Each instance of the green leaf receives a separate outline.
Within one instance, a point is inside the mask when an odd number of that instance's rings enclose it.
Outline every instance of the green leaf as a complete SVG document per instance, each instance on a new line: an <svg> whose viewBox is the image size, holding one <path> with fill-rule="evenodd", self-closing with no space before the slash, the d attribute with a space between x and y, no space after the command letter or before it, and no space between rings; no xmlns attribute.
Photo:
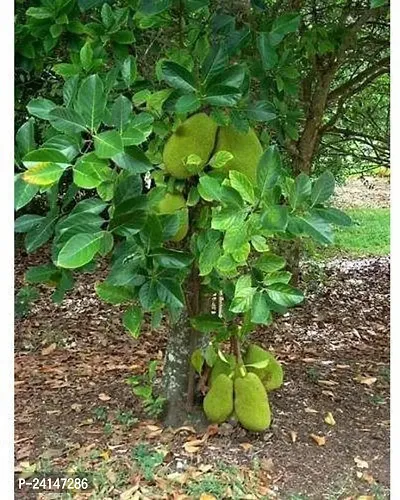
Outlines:
<svg viewBox="0 0 400 500"><path fill-rule="evenodd" d="M279 177L281 173L281 161L279 152L276 146L270 146L263 154L260 159L257 168L257 185L259 188L261 193L260 197L263 198L267 191L275 186Z"/></svg>
<svg viewBox="0 0 400 500"><path fill-rule="evenodd" d="M17 174L14 179L14 206L15 210L19 210L30 202L39 191L39 186L29 184L25 182L20 174Z"/></svg>
<svg viewBox="0 0 400 500"><path fill-rule="evenodd" d="M236 226L244 222L245 216L244 212L231 207L227 208L214 207L212 210L212 220L211 225L212 229L223 231L227 230Z"/></svg>
<svg viewBox="0 0 400 500"><path fill-rule="evenodd" d="M194 329L202 333L220 333L226 331L226 327L222 319L216 315L208 314L203 314L198 316L191 318L191 324Z"/></svg>
<svg viewBox="0 0 400 500"><path fill-rule="evenodd" d="M90 69L92 65L93 61L93 50L90 42L88 40L83 46L80 51L80 61L83 68L86 71Z"/></svg>
<svg viewBox="0 0 400 500"><path fill-rule="evenodd" d="M122 136L124 146L134 145L138 145L144 142L148 137L151 133L153 128L153 117L148 113L141 113L133 118L127 125L123 131Z"/></svg>
<svg viewBox="0 0 400 500"><path fill-rule="evenodd" d="M106 104L106 96L103 83L101 79L98 75L89 75L82 83L78 91L76 110L80 113L84 120L86 125L92 132L92 133L96 131L102 122L104 116Z"/></svg>
<svg viewBox="0 0 400 500"><path fill-rule="evenodd" d="M36 98L31 100L30 100L27 106L27 109L30 114L34 116L44 120L48 120L50 111L56 108L56 104L50 100L43 98Z"/></svg>
<svg viewBox="0 0 400 500"><path fill-rule="evenodd" d="M138 338L140 333L141 327L143 320L143 313L140 308L136 306L131 306L128 310L124 312L122 320L124 326L130 333L134 338Z"/></svg>
<svg viewBox="0 0 400 500"><path fill-rule="evenodd" d="M258 269L264 272L269 273L280 270L284 267L286 263L284 258L271 253L267 253L269 254L265 254L258 258L254 265Z"/></svg>
<svg viewBox="0 0 400 500"><path fill-rule="evenodd" d="M272 104L266 101L257 101L250 104L248 107L246 112L249 119L262 122L268 122L274 120L277 116L274 108Z"/></svg>
<svg viewBox="0 0 400 500"><path fill-rule="evenodd" d="M293 196L289 198L292 208L295 209L303 203L307 201L311 194L312 185L309 176L301 172L295 179L294 192Z"/></svg>
<svg viewBox="0 0 400 500"><path fill-rule="evenodd" d="M238 191L242 198L250 204L254 204L256 200L255 197L253 185L249 178L244 174L238 171L230 170L229 172L229 176L231 187Z"/></svg>
<svg viewBox="0 0 400 500"><path fill-rule="evenodd" d="M209 163L212 168L217 169L224 167L234 156L228 151L218 151L218 152L214 154Z"/></svg>
<svg viewBox="0 0 400 500"><path fill-rule="evenodd" d="M186 95L180 96L175 105L175 109L177 113L191 113L199 109L201 104L201 103L198 97L194 94L190 94Z"/></svg>
<svg viewBox="0 0 400 500"><path fill-rule="evenodd" d="M199 261L199 275L204 276L210 273L216 264L217 261L221 254L221 249L220 244L213 241L211 241L205 245L200 254Z"/></svg>
<svg viewBox="0 0 400 500"><path fill-rule="evenodd" d="M40 223L44 220L43 216L31 214L27 214L21 216L15 220L14 231L17 233L25 233L36 227Z"/></svg>
<svg viewBox="0 0 400 500"><path fill-rule="evenodd" d="M100 159L92 152L80 157L73 168L73 175L74 183L79 187L87 189L92 189L98 187L103 182L110 178L111 170L108 166L108 162Z"/></svg>
<svg viewBox="0 0 400 500"><path fill-rule="evenodd" d="M203 101L211 105L218 106L226 106L230 107L235 105L240 99L242 95L235 87L220 85L214 85L216 86L209 87L206 92L206 95L203 99Z"/></svg>
<svg viewBox="0 0 400 500"><path fill-rule="evenodd" d="M379 7L388 5L388 0L371 0L370 3L370 8L374 9L375 8L379 8Z"/></svg>
<svg viewBox="0 0 400 500"><path fill-rule="evenodd" d="M49 186L57 182L60 178L64 172L64 169L55 163L47 162L43 162L35 165L24 172L22 178L26 183L41 186Z"/></svg>
<svg viewBox="0 0 400 500"><path fill-rule="evenodd" d="M57 267L50 263L38 266L28 268L28 269L25 275L25 280L29 283L33 284L44 283L50 284L57 283L61 276L61 271Z"/></svg>
<svg viewBox="0 0 400 500"><path fill-rule="evenodd" d="M137 64L135 56L129 55L124 61L121 68L121 75L127 87L129 87L136 81L137 75Z"/></svg>
<svg viewBox="0 0 400 500"><path fill-rule="evenodd" d="M269 251L269 246L267 245L265 237L264 237L260 235L255 235L251 237L251 242L254 248L257 252L265 252Z"/></svg>
<svg viewBox="0 0 400 500"><path fill-rule="evenodd" d="M273 24L269 35L270 41L273 46L278 45L283 39L285 35L293 32L297 31L301 20L300 16L296 13L290 13L282 15L275 20Z"/></svg>
<svg viewBox="0 0 400 500"><path fill-rule="evenodd" d="M80 141L73 138L69 136L57 134L53 136L49 139L43 144L43 149L55 149L61 152L70 163L79 153L80 151Z"/></svg>
<svg viewBox="0 0 400 500"><path fill-rule="evenodd" d="M170 61L164 61L161 68L163 77L166 82L172 87L182 91L182 92L189 93L196 91L196 85L192 74L184 67L174 62Z"/></svg>
<svg viewBox="0 0 400 500"><path fill-rule="evenodd" d="M323 219L328 222L340 226L351 226L353 222L351 218L341 210L331 207L327 208L321 208L312 210L310 214L315 214Z"/></svg>
<svg viewBox="0 0 400 500"><path fill-rule="evenodd" d="M272 301L279 305L286 307L292 307L301 303L304 299L303 293L299 290L287 284L281 283L275 283L268 286L267 291L268 295Z"/></svg>
<svg viewBox="0 0 400 500"><path fill-rule="evenodd" d="M334 236L332 229L327 221L318 216L314 214L310 214L308 215L295 218L299 223L301 228L304 233L310 236L316 241L323 244L332 244Z"/></svg>
<svg viewBox="0 0 400 500"><path fill-rule="evenodd" d="M78 91L79 77L78 75L75 75L65 81L63 88L63 100L64 104L66 107L70 107L73 101L74 101Z"/></svg>
<svg viewBox="0 0 400 500"><path fill-rule="evenodd" d="M327 200L333 195L335 187L335 180L333 174L329 171L324 171L317 179L313 184L311 192L311 206L323 203Z"/></svg>
<svg viewBox="0 0 400 500"><path fill-rule="evenodd" d="M100 158L105 159L111 158L123 152L124 147L121 136L118 132L114 130L103 132L95 136L94 137L94 143L95 151L96 155Z"/></svg>
<svg viewBox="0 0 400 500"><path fill-rule="evenodd" d="M72 269L81 267L91 261L99 250L101 241L103 237L103 232L93 234L89 233L81 233L76 235L69 239L63 247L58 255L57 264L59 267Z"/></svg>
<svg viewBox="0 0 400 500"><path fill-rule="evenodd" d="M293 274L287 271L276 271L271 273L263 280L264 284L268 286L275 283L283 283L287 284L290 282L292 275Z"/></svg>
<svg viewBox="0 0 400 500"><path fill-rule="evenodd" d="M257 40L257 47L260 54L263 68L268 71L275 67L278 61L278 56L269 39L268 33L263 32L258 35Z"/></svg>
<svg viewBox="0 0 400 500"><path fill-rule="evenodd" d="M271 231L285 231L288 223L288 206L276 205L266 207L262 213L261 218L261 223L264 228Z"/></svg>
<svg viewBox="0 0 400 500"><path fill-rule="evenodd" d="M198 374L201 374L202 368L204 364L204 358L201 349L198 349L194 350L191 356L191 364Z"/></svg>
<svg viewBox="0 0 400 500"><path fill-rule="evenodd" d="M107 206L108 205L97 198L88 198L90 199L85 199L76 204L70 213L70 215L77 213L82 213L86 212L90 213L99 214L104 211Z"/></svg>
<svg viewBox="0 0 400 500"><path fill-rule="evenodd" d="M213 367L218 358L218 354L216 350L213 346L212 344L209 344L206 349L204 355L205 360L208 366Z"/></svg>
<svg viewBox="0 0 400 500"><path fill-rule="evenodd" d="M242 86L245 76L245 68L241 65L237 64L229 68L225 69L219 73L214 75L208 82L207 87L211 87L217 85L232 87L238 89Z"/></svg>
<svg viewBox="0 0 400 500"><path fill-rule="evenodd" d="M74 134L83 132L87 131L83 117L78 113L70 108L56 107L49 112L48 118L52 126L57 130L63 133L68 134Z"/></svg>
<svg viewBox="0 0 400 500"><path fill-rule="evenodd" d="M151 252L150 256L152 256L155 262L162 267L172 269L183 269L189 267L194 258L188 253L176 250L168 249L160 249Z"/></svg>
<svg viewBox="0 0 400 500"><path fill-rule="evenodd" d="M121 132L126 124L128 123L131 117L132 113L132 104L130 100L124 96L120 95L113 104L111 108L111 124L117 128Z"/></svg>
<svg viewBox="0 0 400 500"><path fill-rule="evenodd" d="M173 307L184 307L185 300L183 294L180 284L176 280L169 278L161 278L157 283L157 292L160 300L169 305Z"/></svg>
<svg viewBox="0 0 400 500"><path fill-rule="evenodd" d="M16 142L18 147L18 151L21 156L25 155L31 151L34 150L36 145L34 135L34 119L30 118L19 128L16 134Z"/></svg>
<svg viewBox="0 0 400 500"><path fill-rule="evenodd" d="M209 201L220 200L221 188L221 184L217 179L207 175L200 176L198 187L198 191L200 195L204 200Z"/></svg>
<svg viewBox="0 0 400 500"><path fill-rule="evenodd" d="M26 11L26 16L41 20L46 19L50 19L54 17L54 15L52 11L46 8L42 7L29 7Z"/></svg>
<svg viewBox="0 0 400 500"><path fill-rule="evenodd" d="M204 80L204 84L209 80L216 74L220 73L228 64L228 56L226 51L222 44L218 44L211 49L204 62L202 70Z"/></svg>
<svg viewBox="0 0 400 500"><path fill-rule="evenodd" d="M264 292L257 291L254 295L253 298L251 310L251 321L256 324L261 324L268 325L272 323L272 317Z"/></svg>
<svg viewBox="0 0 400 500"><path fill-rule="evenodd" d="M62 269L61 272L61 276L58 281L56 289L51 296L54 303L61 303L67 291L72 289L74 285L74 282L72 274L69 270Z"/></svg>
<svg viewBox="0 0 400 500"><path fill-rule="evenodd" d="M27 233L25 239L25 247L28 253L32 253L33 252L45 244L49 240L53 233L55 224L58 216L53 214L54 213L49 213L43 220L40 224Z"/></svg>
<svg viewBox="0 0 400 500"><path fill-rule="evenodd" d="M120 167L130 173L135 174L145 173L153 169L152 165L144 153L137 147L133 146L126 148L125 152L116 155L112 157L112 161Z"/></svg>
<svg viewBox="0 0 400 500"><path fill-rule="evenodd" d="M134 295L131 289L127 287L111 285L106 280L100 283L96 283L95 288L96 293L100 299L110 304L117 305L131 302L134 297Z"/></svg>
<svg viewBox="0 0 400 500"><path fill-rule="evenodd" d="M251 308L253 297L256 289L251 286L251 275L242 275L237 281L235 287L235 291L234 298L228 310L235 313L247 312Z"/></svg>

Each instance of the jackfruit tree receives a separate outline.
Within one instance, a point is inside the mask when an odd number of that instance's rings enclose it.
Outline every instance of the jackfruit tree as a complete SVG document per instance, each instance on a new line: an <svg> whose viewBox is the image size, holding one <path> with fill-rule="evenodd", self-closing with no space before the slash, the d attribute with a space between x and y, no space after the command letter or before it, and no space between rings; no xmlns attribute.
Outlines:
<svg viewBox="0 0 400 500"><path fill-rule="evenodd" d="M282 386L283 368L272 354L251 343L252 330L270 325L276 316L302 303L304 295L292 282L279 248L308 237L323 245L333 243L335 225L350 225L350 217L330 205L336 181L328 170L317 176L301 166L304 141L298 134L302 117L298 109L296 80L311 42L299 33L299 27L308 17L297 11L270 18L263 1L251 2L250 15L236 18L211 7L206 0L119 2L115 7L103 2L77 2L80 9L94 9L92 22L76 21L63 25L63 19L77 15L70 2L57 1L53 6L28 9L32 32L40 34L54 16L53 43L65 32L72 34L69 43L70 59L52 67L53 74L63 79L53 94L34 98L27 103L29 117L16 133L15 205L17 212L15 232L25 234L24 244L28 254L49 247L49 263L27 269L26 282L54 287L53 300L59 303L73 286L76 274L94 272L100 263L108 269L107 277L94 287L100 299L124 308L121 322L135 343L145 323L155 331L162 322L170 330L164 368L163 392L167 400L165 421L178 426L197 408L198 396L205 396L203 406L208 420L219 423L234 417L248 430L261 431L270 426L272 415L267 393ZM46 215L27 210L38 197L46 202ZM40 54L47 49L38 35L34 45ZM379 5L364 10L377 17L381 11ZM336 51L325 41L324 51ZM178 19L178 30L168 29Z"/></svg>

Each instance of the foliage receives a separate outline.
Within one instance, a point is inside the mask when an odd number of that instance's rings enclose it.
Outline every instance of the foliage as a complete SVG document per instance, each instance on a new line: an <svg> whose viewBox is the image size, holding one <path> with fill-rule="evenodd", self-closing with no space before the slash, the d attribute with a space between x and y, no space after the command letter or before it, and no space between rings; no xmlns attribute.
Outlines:
<svg viewBox="0 0 400 500"><path fill-rule="evenodd" d="M16 295L15 300L15 317L20 318L27 316L31 309L33 303L38 299L40 295L37 289L31 286L25 286L20 289Z"/></svg>
<svg viewBox="0 0 400 500"><path fill-rule="evenodd" d="M152 481L154 477L155 469L163 463L164 457L162 453L157 452L150 449L148 445L142 444L138 444L132 452L132 458L136 461L143 472L145 480Z"/></svg>
<svg viewBox="0 0 400 500"><path fill-rule="evenodd" d="M165 398L161 396L157 396L154 392L154 383L156 375L157 360L149 361L148 370L142 375L132 376L127 379L127 383L132 386L132 392L142 400L145 412L150 416L155 417L160 416L164 409L165 402Z"/></svg>

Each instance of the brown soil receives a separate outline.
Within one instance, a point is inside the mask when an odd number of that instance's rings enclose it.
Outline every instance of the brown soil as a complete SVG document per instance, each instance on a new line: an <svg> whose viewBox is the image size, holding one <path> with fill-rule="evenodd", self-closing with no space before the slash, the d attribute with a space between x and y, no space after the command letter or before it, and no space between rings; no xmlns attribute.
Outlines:
<svg viewBox="0 0 400 500"><path fill-rule="evenodd" d="M100 274L81 276L74 291L62 305L52 304L46 289L28 317L16 322L15 351L15 444L16 463L35 463L41 456L60 468L88 454L93 448L106 450L113 456L130 456L130 450L141 441L163 446L168 452L164 461L170 473L201 464L236 464L245 469L257 466L265 471L264 495L252 498L302 498L289 495L302 493L313 499L357 497L379 487L387 488L389 483L389 263L387 258L337 263L327 270L322 284L308 271L309 294L306 304L282 317L272 327L254 332L253 340L266 348L273 348L285 367L285 386L270 396L274 417L270 431L257 435L230 424L210 428L196 452L187 452L183 444L197 437L190 428L176 433L147 418L126 382L128 376L143 372L150 358L162 360L166 337L165 327L155 332L145 331L138 340L131 339L122 329L119 309L102 303L94 296L93 285ZM114 422L118 412L130 411L141 420L128 432L114 423L112 435L105 435L104 424L93 416L98 407L105 407ZM35 259L18 255L16 272L17 283L21 283L23 272ZM329 411L336 424L330 425L323 421ZM311 434L325 438L325 444L318 445ZM147 498L187 498L166 494Z"/></svg>

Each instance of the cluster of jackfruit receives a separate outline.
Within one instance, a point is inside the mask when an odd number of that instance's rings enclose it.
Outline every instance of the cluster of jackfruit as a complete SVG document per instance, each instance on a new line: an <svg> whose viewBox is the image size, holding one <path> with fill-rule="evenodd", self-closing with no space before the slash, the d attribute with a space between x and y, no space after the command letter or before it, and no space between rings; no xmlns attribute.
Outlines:
<svg viewBox="0 0 400 500"><path fill-rule="evenodd" d="M167 141L163 153L163 159L166 172L178 179L185 179L197 174L203 170L211 155L219 151L228 151L234 156L220 171L236 170L248 176L251 181L256 182L256 171L258 163L263 151L260 143L253 129L249 129L247 133L239 133L232 127L219 127L206 113L199 113L192 116L180 125ZM189 155L195 155L202 160L194 168L187 169L185 161Z"/></svg>
<svg viewBox="0 0 400 500"><path fill-rule="evenodd" d="M238 366L235 356L229 355L227 363L218 358L212 369L210 376L210 389L204 399L203 406L207 418L214 423L221 423L234 415L243 427L254 432L261 432L268 428L271 422L271 412L267 392L276 389L282 385L283 379L283 368L270 352L266 351L254 344L250 344L243 358L244 365ZM260 364L262 369L250 365Z"/></svg>

